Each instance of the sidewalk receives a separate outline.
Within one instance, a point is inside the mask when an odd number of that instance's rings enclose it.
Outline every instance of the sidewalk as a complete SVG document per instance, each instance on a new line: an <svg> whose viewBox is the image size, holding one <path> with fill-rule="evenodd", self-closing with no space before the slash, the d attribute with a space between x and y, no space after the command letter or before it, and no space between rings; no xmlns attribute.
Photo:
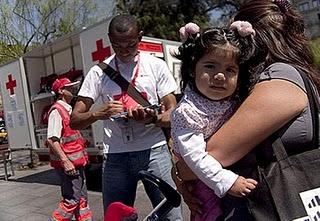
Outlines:
<svg viewBox="0 0 320 221"><path fill-rule="evenodd" d="M58 185L58 178L53 170L47 165L39 166L33 169L20 171L16 171L16 176L11 178L10 181L0 181L0 221L47 221L51 213L57 206L61 198L60 195L60 188ZM100 192L88 191L90 207L93 211L95 220L102 220L102 201Z"/></svg>
<svg viewBox="0 0 320 221"><path fill-rule="evenodd" d="M27 156L27 154L20 153L14 160L15 172L15 176L9 178L9 181L0 180L0 221L47 221L51 213L57 206L61 198L60 195L60 190L58 177L53 169L47 164L37 166L31 169L26 166L30 161ZM101 221L103 220L101 191L97 188L100 176L98 173L92 173L89 178L87 176L89 192L88 190L89 203L94 215L94 221ZM144 190L142 185L140 184L138 188L135 207L138 212L140 220L141 220L152 210L151 205ZM189 212L184 203L183 205L183 212L184 220L189 220Z"/></svg>

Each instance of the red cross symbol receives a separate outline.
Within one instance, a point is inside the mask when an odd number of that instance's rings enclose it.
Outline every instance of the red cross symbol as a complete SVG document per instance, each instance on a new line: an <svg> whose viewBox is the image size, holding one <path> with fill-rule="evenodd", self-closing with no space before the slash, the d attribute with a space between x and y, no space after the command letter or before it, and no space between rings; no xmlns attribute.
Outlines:
<svg viewBox="0 0 320 221"><path fill-rule="evenodd" d="M105 58L110 56L111 54L110 46L104 48L103 46L103 42L102 39L99 39L96 43L97 50L91 53L92 59L92 61L96 61L103 62L103 61Z"/></svg>
<svg viewBox="0 0 320 221"><path fill-rule="evenodd" d="M12 74L9 74L8 77L8 82L6 84L6 89L10 90L10 95L13 95L14 93L14 89L17 85L16 84L16 80L13 80Z"/></svg>

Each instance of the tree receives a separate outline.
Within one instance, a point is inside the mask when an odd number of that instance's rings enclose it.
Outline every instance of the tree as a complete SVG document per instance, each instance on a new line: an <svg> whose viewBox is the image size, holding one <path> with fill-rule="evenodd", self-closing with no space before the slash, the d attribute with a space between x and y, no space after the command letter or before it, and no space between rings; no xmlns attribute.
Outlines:
<svg viewBox="0 0 320 221"><path fill-rule="evenodd" d="M236 11L242 1L240 0L230 1L214 0L166 0L168 1L160 0L133 0L129 1L123 0L117 0L117 10L120 12L125 12L136 16L140 25L143 29L145 35L149 36L174 40L179 40L178 31L181 26L189 22L194 22L198 24L202 27L206 27L212 25L221 25L221 20L223 24L230 19L231 15ZM218 9L220 17L213 20L211 12Z"/></svg>
<svg viewBox="0 0 320 221"><path fill-rule="evenodd" d="M89 25L97 21L97 16L96 11L97 5L90 0L8 0L2 0L0 6L0 63L3 63L7 61L20 56L28 51L33 47L41 45L61 36L80 28L81 27Z"/></svg>
<svg viewBox="0 0 320 221"><path fill-rule="evenodd" d="M312 40L310 45L311 47L312 52L313 52L315 64L316 64L319 69L320 67L320 38L317 38Z"/></svg>

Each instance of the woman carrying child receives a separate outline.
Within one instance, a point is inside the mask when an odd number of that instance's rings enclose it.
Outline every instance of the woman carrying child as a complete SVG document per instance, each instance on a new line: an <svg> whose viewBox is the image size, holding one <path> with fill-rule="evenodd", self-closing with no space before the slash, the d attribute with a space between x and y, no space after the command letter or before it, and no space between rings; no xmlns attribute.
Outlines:
<svg viewBox="0 0 320 221"><path fill-rule="evenodd" d="M236 26L232 26L230 30L219 28L212 28L205 30L200 33L197 25L190 23L180 29L181 38L186 40L179 48L179 53L175 56L182 61L181 71L184 95L180 102L172 113L171 118L172 135L175 154L182 158L195 175L185 176L182 179L187 180L201 179L195 181L195 193L203 203L203 214L191 214L191 221L209 221L218 220L222 214L219 197L221 198L227 193L237 197L243 197L252 191L258 183L254 180L245 178L236 174L229 170L223 169L220 163L205 151L206 145L206 140L222 126L232 115L238 106L242 96L248 91L245 83L246 75L239 74L239 70L243 62L250 58L253 51L252 38L255 33L250 24L246 22L241 25L246 25L247 29L238 31Z"/></svg>
<svg viewBox="0 0 320 221"><path fill-rule="evenodd" d="M230 119L226 122L207 140L206 151L225 167L232 166L232 170L244 176L255 176L258 166L264 166L275 160L269 140L274 133L281 131L280 138L288 154L292 155L304 152L310 148L313 138L313 126L309 100L306 92L306 88L300 73L304 74L313 80L319 91L320 85L320 78L314 64L307 37L305 35L304 23L301 14L295 11L288 0L253 0L243 4L233 20L237 22L235 26L241 28L241 21L250 22L255 32L254 40L255 52L253 56L242 65L247 66L247 70L240 70L240 74L244 72L250 73L252 86L248 95L242 102ZM223 200L224 218L228 220L256 220L248 206L246 198L237 198L227 195ZM177 186L193 214L197 213L201 214L203 209L198 199L189 191L191 187L184 181L182 182L174 175ZM183 160L177 166L181 174L189 174L183 166ZM263 211L269 215L269 220L280 220L276 216L272 216L271 211ZM260 202L265 203L263 197ZM279 192L281 196L286 195ZM261 154L256 155L257 151Z"/></svg>

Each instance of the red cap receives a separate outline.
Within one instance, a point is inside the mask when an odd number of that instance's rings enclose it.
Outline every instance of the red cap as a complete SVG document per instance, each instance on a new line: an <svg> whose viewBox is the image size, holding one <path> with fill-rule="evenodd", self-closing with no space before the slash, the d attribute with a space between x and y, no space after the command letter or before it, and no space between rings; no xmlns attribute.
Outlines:
<svg viewBox="0 0 320 221"><path fill-rule="evenodd" d="M127 218L127 220L137 220L137 213L135 208L128 206L120 202L114 202L110 204L106 210L105 214L104 221L120 221L124 218Z"/></svg>
<svg viewBox="0 0 320 221"><path fill-rule="evenodd" d="M63 78L59 79L56 79L52 85L52 91L56 93L62 88L64 87L71 86L75 85L79 83L79 81L73 82L72 82L67 78Z"/></svg>

